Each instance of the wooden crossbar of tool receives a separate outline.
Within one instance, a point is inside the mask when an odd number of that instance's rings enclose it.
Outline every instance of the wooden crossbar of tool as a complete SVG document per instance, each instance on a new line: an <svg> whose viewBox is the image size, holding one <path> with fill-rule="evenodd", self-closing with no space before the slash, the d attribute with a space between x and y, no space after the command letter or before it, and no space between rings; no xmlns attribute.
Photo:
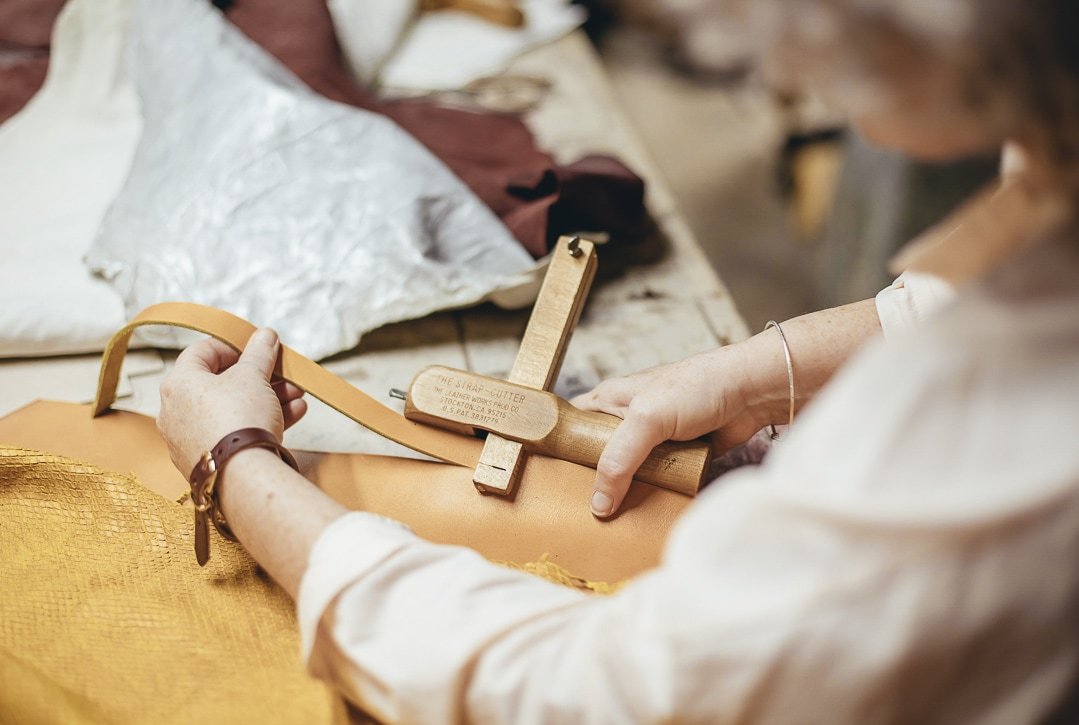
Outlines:
<svg viewBox="0 0 1079 725"><path fill-rule="evenodd" d="M467 434L489 432L472 480L480 492L506 496L514 492L526 454L539 453L595 468L603 449L622 419L604 413L581 411L550 392L561 368L568 342L578 321L597 266L594 243L576 238L562 237L555 248L514 365L507 381L440 366L428 367L416 375L406 396L405 415L409 419ZM712 447L702 440L666 443L655 448L634 478L689 495L696 494L711 460Z"/></svg>

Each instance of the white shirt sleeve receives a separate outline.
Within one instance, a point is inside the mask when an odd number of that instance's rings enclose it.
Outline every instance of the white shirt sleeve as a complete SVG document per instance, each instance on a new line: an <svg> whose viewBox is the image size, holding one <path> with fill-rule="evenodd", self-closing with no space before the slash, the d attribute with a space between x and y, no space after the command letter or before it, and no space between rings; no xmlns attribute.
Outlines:
<svg viewBox="0 0 1079 725"><path fill-rule="evenodd" d="M987 342L984 324L1000 324L1001 314L985 310L944 327L935 323L888 346L872 345L820 395L760 468L731 473L708 488L672 531L662 566L610 597L587 596L487 562L470 550L427 543L393 523L352 514L331 525L314 546L299 598L299 616L312 671L384 720L416 722L933 722L1026 722L1038 720L1075 679L1079 651L1073 613L1079 609L1079 573L1072 564L1079 545L1079 446L1060 444L1060 432L1079 430L1079 407L1059 403L1079 399L1079 335L1020 338L1026 322L1017 321L1016 334ZM1063 310L1053 323L1079 327ZM1054 340L1051 354L1037 350L1037 340ZM1000 426L1000 410L1021 424Z"/></svg>
<svg viewBox="0 0 1079 725"><path fill-rule="evenodd" d="M890 338L921 323L929 316L943 307L955 297L955 290L949 283L933 275L908 271L899 276L893 283L879 292L876 297L876 307L885 338Z"/></svg>

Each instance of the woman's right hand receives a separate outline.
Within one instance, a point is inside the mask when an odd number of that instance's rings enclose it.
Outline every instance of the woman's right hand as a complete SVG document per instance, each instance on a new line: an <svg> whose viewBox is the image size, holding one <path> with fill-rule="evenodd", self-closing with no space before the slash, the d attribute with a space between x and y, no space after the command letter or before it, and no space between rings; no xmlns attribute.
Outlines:
<svg viewBox="0 0 1079 725"><path fill-rule="evenodd" d="M767 330L744 341L622 378L611 379L571 401L577 407L614 414L624 420L609 441L599 461L590 505L595 516L606 517L617 511L638 467L656 445L667 440L689 440L711 433L719 454L747 441L765 425L788 422L792 405L803 406L865 341L879 334L881 329L874 299L870 299L805 315L782 323L785 338L776 330ZM790 344L797 400L791 400L784 346Z"/></svg>
<svg viewBox="0 0 1079 725"><path fill-rule="evenodd" d="M588 393L576 397L570 402L581 409L608 413L624 419L606 446L599 461L590 504L594 516L606 517L617 511L637 469L655 446L667 440L685 441L711 433L718 454L745 442L770 421L767 412L755 402L760 398L750 388L756 385L753 367L742 342L624 377L607 380Z"/></svg>

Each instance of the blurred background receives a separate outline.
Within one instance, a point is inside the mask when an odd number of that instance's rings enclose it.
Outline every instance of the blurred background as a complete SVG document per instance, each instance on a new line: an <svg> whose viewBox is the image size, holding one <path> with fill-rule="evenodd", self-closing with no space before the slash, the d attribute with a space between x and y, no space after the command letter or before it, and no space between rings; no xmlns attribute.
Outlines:
<svg viewBox="0 0 1079 725"><path fill-rule="evenodd" d="M187 0L159 6L206 10L211 2L238 28L323 97L388 116L440 158L473 193L508 226L493 224L475 240L501 239L524 267L562 233L602 231L621 248L627 265L649 259L649 222L632 162L642 140L666 181L686 222L753 331L765 322L872 296L891 281L886 262L901 247L997 173L997 157L933 167L872 148L847 129L842 116L814 97L770 89L759 76L733 9L753 0ZM126 315L160 298L218 301L243 314L262 307L254 294L241 306L234 294L215 299L201 276L192 289L160 289L151 300L124 299L106 282L152 251L132 242L119 251L117 226L147 224L145 216L122 211L145 208L145 199L113 202L150 186L130 182L135 148L163 137L155 128L144 134L139 103L179 109L185 141L174 147L192 149L205 139L202 116L219 112L205 92L208 77L218 78L223 99L238 97L224 87L238 82L217 64L177 63L167 51L178 34L135 24L139 67L160 70L162 80L137 92L124 62L132 0L0 0L0 195L77 200L80 206L58 236L51 208L10 201L8 209L25 212L0 214L0 240L14 250L39 249L20 272L7 271L23 292L9 295L10 323L0 326L0 355L64 354L97 350ZM183 183L200 190L216 180L162 165L142 164L164 187ZM352 249L375 236L345 229L335 216L318 226L324 242ZM141 98L147 90L171 88L176 80L200 84L192 98ZM185 230L197 230L203 220L181 205L161 208ZM265 252L257 235L244 247L244 226L232 218L226 226L236 248ZM331 188L333 174L320 174L319 193L340 201L358 187ZM202 237L193 231L189 239L157 238L158 252L184 250ZM275 154L272 143L255 150L250 134L238 134L234 152ZM364 167L363 147L334 157L348 171ZM625 134L622 115L609 105L608 81L637 134ZM393 306L397 321L431 313L408 308L412 295ZM206 43L193 57L220 52L207 34L193 33L190 43ZM244 106L227 117L232 124L264 122ZM56 50L74 60L50 67L51 89L38 93ZM595 73L596 59L577 29L582 22L607 74ZM358 335L317 349L326 354L355 345ZM91 297L103 307L72 323ZM464 230L439 230L457 241L470 238ZM595 151L617 157L599 162L586 160ZM87 270L87 251L105 253ZM56 283L59 259L70 283ZM63 292L47 295L42 279ZM366 321L364 332L388 322ZM62 7L68 20L53 28ZM259 73L244 65L247 80ZM173 228L159 219L154 229Z"/></svg>
<svg viewBox="0 0 1079 725"><path fill-rule="evenodd" d="M682 211L708 257L721 274L752 330L759 330L768 319L785 319L805 312L869 297L891 281L886 269L888 259L905 243L953 209L961 200L995 176L1000 161L994 157L943 165L916 164L896 154L872 148L845 127L843 117L814 97L785 97L766 87L755 74L742 41L725 21L724 0L583 0L590 13L586 31L598 49L619 98L670 185Z"/></svg>

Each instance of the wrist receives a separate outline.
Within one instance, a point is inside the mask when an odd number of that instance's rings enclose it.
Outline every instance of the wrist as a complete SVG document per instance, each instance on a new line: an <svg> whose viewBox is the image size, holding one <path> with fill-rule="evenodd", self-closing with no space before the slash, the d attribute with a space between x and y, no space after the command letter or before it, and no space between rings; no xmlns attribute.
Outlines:
<svg viewBox="0 0 1079 725"><path fill-rule="evenodd" d="M190 482L195 512L195 554L200 567L210 559L210 545L209 528L211 523L222 537L235 542L239 539L229 523L226 508L233 509L223 499L240 502L250 494L246 491L233 489L254 485L263 478L250 470L253 465L262 466L268 465L267 460L254 455L251 451L258 449L271 453L290 468L298 468L290 452L281 445L277 436L262 428L250 427L236 430L223 437L212 449L201 456L190 477Z"/></svg>
<svg viewBox="0 0 1079 725"><path fill-rule="evenodd" d="M738 357L735 369L739 371L737 382L747 413L758 427L788 423L790 406L789 383L785 355L781 338L776 330L769 329L731 347Z"/></svg>
<svg viewBox="0 0 1079 725"><path fill-rule="evenodd" d="M264 479L269 471L280 465L288 466L277 453L270 449L257 447L251 447L238 452L231 457L227 468L218 484L219 504L227 519L232 504L253 494L257 481Z"/></svg>
<svg viewBox="0 0 1079 725"><path fill-rule="evenodd" d="M276 452L269 448L251 447L240 451L231 456L228 471L236 474L241 478L245 478L251 475L258 475L258 471L268 466L273 466L275 462L284 464L284 462Z"/></svg>

